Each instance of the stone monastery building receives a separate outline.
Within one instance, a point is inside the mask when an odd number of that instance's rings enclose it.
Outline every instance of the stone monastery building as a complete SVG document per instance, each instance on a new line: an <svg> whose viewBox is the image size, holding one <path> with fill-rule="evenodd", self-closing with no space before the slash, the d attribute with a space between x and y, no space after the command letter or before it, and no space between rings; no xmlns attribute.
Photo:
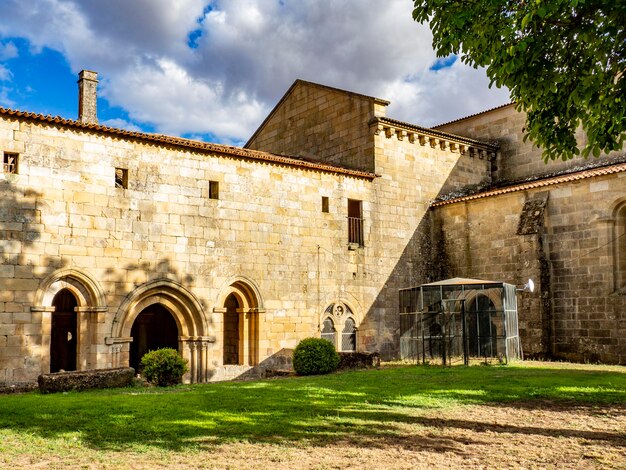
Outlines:
<svg viewBox="0 0 626 470"><path fill-rule="evenodd" d="M488 279L523 285L529 277L538 285L534 293L518 293L520 335L525 356L626 364L626 156L623 150L597 160L542 163L539 150L522 140L524 117L510 104L430 129L385 117L388 101L299 80L295 82L243 148L98 126L96 111L97 74L83 70L79 82L79 116L77 121L0 108L0 308L0 383L34 381L40 373L136 365L147 350L172 345L190 362L189 382L229 379L286 363L289 351L304 337L325 335L341 350L379 351L384 359L399 356L398 289L453 277Z"/></svg>

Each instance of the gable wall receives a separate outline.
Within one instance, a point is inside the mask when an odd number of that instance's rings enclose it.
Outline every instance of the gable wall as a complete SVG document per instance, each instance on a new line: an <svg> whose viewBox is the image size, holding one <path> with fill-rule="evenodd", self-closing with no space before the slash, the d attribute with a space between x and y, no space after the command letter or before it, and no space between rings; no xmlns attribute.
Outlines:
<svg viewBox="0 0 626 470"><path fill-rule="evenodd" d="M384 115L384 105L378 104L372 99L306 83L298 83L285 100L279 104L260 131L248 144L248 148L267 151L272 153L309 158L315 160L324 161L352 168L373 172L375 168L373 156L373 138L366 124L376 115Z"/></svg>

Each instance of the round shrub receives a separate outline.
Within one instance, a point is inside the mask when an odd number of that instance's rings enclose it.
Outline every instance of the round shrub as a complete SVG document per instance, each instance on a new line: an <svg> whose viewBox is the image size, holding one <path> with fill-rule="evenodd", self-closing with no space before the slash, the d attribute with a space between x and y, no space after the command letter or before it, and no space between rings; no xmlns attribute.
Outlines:
<svg viewBox="0 0 626 470"><path fill-rule="evenodd" d="M294 369L298 375L306 375L327 374L337 369L340 359L339 355L336 351L334 345L325 339L317 338L308 338L301 341L294 350L293 355L293 365Z"/></svg>
<svg viewBox="0 0 626 470"><path fill-rule="evenodd" d="M183 375L188 371L187 360L182 358L176 350L171 348L164 348L147 352L141 359L141 364L145 378L150 382L160 386L168 386L180 383Z"/></svg>

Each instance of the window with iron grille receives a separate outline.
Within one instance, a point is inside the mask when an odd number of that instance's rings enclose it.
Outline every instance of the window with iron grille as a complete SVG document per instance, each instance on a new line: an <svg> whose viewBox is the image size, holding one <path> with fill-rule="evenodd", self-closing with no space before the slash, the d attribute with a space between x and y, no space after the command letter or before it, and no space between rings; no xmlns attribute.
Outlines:
<svg viewBox="0 0 626 470"><path fill-rule="evenodd" d="M351 351L356 351L356 326L355 321L351 318L347 318L344 324L344 327L342 333L342 345L341 350L350 352Z"/></svg>
<svg viewBox="0 0 626 470"><path fill-rule="evenodd" d="M14 153L10 153L4 152L3 157L3 172L10 174L18 174L18 154Z"/></svg>
<svg viewBox="0 0 626 470"><path fill-rule="evenodd" d="M359 246L364 246L363 230L362 201L358 200L348 199L348 242L351 244L355 244Z"/></svg>
<svg viewBox="0 0 626 470"><path fill-rule="evenodd" d="M330 342L335 346L335 335L336 331L334 325L334 323L331 318L327 317L323 323L323 327L321 333L321 338L326 340Z"/></svg>

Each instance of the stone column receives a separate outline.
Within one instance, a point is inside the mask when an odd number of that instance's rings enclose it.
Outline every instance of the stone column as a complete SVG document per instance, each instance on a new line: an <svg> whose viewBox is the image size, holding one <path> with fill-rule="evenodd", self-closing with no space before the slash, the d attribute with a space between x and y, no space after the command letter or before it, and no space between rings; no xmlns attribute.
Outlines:
<svg viewBox="0 0 626 470"><path fill-rule="evenodd" d="M250 352L250 348L249 341L250 341L249 334L250 329L249 326L250 318L250 314L248 310L240 308L236 310L240 317L239 324L240 331L239 338L239 361L240 365L250 365L249 356Z"/></svg>
<svg viewBox="0 0 626 470"><path fill-rule="evenodd" d="M50 373L50 353L51 331L51 324L52 314L55 310L55 307L41 306L32 306L31 309L32 314L36 312L41 313L41 339L42 337L40 362L41 366L41 373Z"/></svg>

